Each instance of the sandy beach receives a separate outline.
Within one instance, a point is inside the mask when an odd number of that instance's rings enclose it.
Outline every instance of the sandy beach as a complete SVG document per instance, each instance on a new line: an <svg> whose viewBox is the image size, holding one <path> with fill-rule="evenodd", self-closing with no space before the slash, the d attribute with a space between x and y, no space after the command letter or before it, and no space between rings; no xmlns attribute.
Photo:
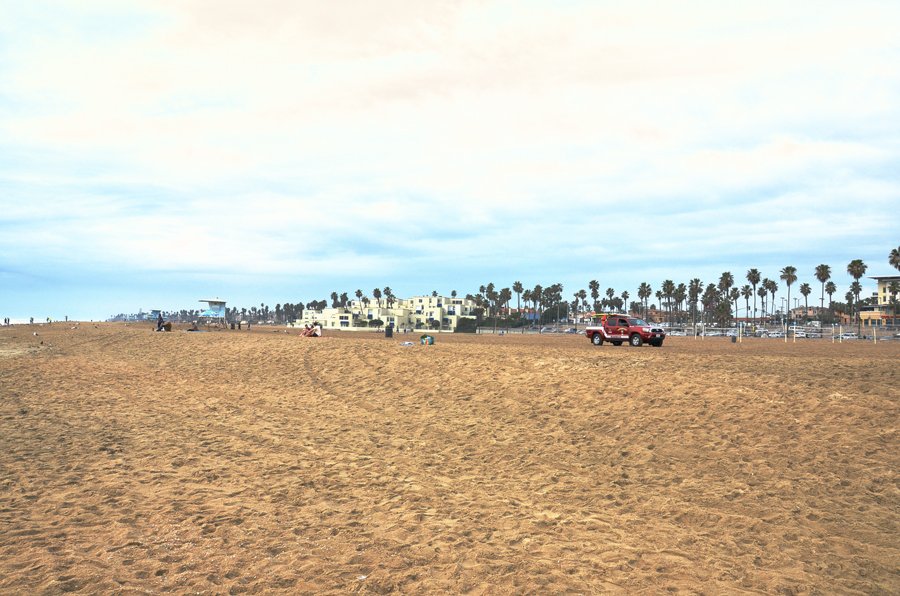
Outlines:
<svg viewBox="0 0 900 596"><path fill-rule="evenodd" d="M296 330L255 327L250 331L154 333L151 324L58 324L0 328L0 593L203 593L687 593L900 594L900 417L900 343L799 341L669 338L663 348L593 347L582 336L438 336L434 346L402 346L411 336L327 333L322 339L299 338Z"/></svg>

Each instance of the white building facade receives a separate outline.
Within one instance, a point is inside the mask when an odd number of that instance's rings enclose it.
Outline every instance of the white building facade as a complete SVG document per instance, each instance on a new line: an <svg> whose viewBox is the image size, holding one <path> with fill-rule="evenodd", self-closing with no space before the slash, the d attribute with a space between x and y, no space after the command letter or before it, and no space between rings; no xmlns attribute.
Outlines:
<svg viewBox="0 0 900 596"><path fill-rule="evenodd" d="M320 311L304 309L302 318L294 324L301 326L318 322L327 330L351 330L370 329L369 321L381 320L384 326L392 326L397 330L430 330L455 331L461 319L466 318L474 319L476 306L474 301L461 298L428 295L394 300L390 307L383 298L380 305L373 300L365 301L353 300L347 307L327 308Z"/></svg>

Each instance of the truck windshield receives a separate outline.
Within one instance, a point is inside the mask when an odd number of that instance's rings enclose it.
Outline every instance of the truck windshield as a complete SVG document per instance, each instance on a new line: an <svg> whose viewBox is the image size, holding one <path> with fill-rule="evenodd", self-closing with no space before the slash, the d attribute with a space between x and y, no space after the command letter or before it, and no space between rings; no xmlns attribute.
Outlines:
<svg viewBox="0 0 900 596"><path fill-rule="evenodd" d="M628 323L632 326L649 326L646 322L641 319L634 318L630 318Z"/></svg>

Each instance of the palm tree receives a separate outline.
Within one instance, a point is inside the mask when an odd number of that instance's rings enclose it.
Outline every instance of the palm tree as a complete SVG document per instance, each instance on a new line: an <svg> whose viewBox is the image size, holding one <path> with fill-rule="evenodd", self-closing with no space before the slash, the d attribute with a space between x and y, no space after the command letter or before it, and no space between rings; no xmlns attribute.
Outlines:
<svg viewBox="0 0 900 596"><path fill-rule="evenodd" d="M767 309L767 305L766 300L768 293L767 287L763 284L761 284L757 291L757 293L761 300L761 309L763 313L763 318L766 318Z"/></svg>
<svg viewBox="0 0 900 596"><path fill-rule="evenodd" d="M676 287L672 280L667 279L663 282L661 287L662 295L666 300L666 308L669 312L669 322L671 323L672 306L671 303L674 296L675 291Z"/></svg>
<svg viewBox="0 0 900 596"><path fill-rule="evenodd" d="M774 315L776 307L775 302L775 296L779 288L777 284L774 280L768 280L768 279L763 282L767 284L766 286L768 291L771 296L770 307L772 315Z"/></svg>
<svg viewBox="0 0 900 596"><path fill-rule="evenodd" d="M893 323L896 324L897 315L898 295L900 292L900 282L896 281L892 281L888 286L888 290L890 297L890 303L893 307Z"/></svg>
<svg viewBox="0 0 900 596"><path fill-rule="evenodd" d="M811 292L811 286L805 282L800 285L799 289L800 293L804 296L805 310L804 318L808 320L808 297Z"/></svg>
<svg viewBox="0 0 900 596"><path fill-rule="evenodd" d="M692 326L696 326L697 303L703 291L703 286L702 281L698 278L694 278L689 282L688 291L689 299L691 303L692 321Z"/></svg>
<svg viewBox="0 0 900 596"><path fill-rule="evenodd" d="M330 294L332 301L332 308L337 308L339 304L338 300L339 296L337 292L335 291Z"/></svg>
<svg viewBox="0 0 900 596"><path fill-rule="evenodd" d="M865 274L868 266L860 259L854 259L847 265L847 271L850 276L854 278L856 285L854 295L855 295L856 311L857 320L861 325L861 319L859 316L859 310L860 302L859 295L862 289L859 281Z"/></svg>
<svg viewBox="0 0 900 596"><path fill-rule="evenodd" d="M748 316L744 318L750 319L750 309L749 300L752 295L754 298L754 305L755 303L755 293L753 289L749 284L745 284L740 290L741 296L745 299L745 303L747 315Z"/></svg>
<svg viewBox="0 0 900 596"><path fill-rule="evenodd" d="M362 318L363 308L362 300L363 296L363 293L361 289L357 289L355 293L355 295L357 298L359 308L360 312L359 314L360 318Z"/></svg>
<svg viewBox="0 0 900 596"><path fill-rule="evenodd" d="M532 291L532 297L533 305L537 319L537 324L541 325L542 314L540 311L542 306L541 302L543 298L543 289L540 284L536 284Z"/></svg>
<svg viewBox="0 0 900 596"><path fill-rule="evenodd" d="M582 306L586 309L588 302L587 303L587 298L588 294L587 294L586 290L583 289L579 291L579 297L582 303Z"/></svg>
<svg viewBox="0 0 900 596"><path fill-rule="evenodd" d="M730 289L728 297L730 301L734 304L734 318L737 318L738 312L738 301L741 295L739 288L735 287Z"/></svg>
<svg viewBox="0 0 900 596"><path fill-rule="evenodd" d="M630 295L628 291L626 290L621 293L621 297L623 304L623 313L624 311L627 315L627 309L628 299Z"/></svg>
<svg viewBox="0 0 900 596"><path fill-rule="evenodd" d="M532 293L530 289L525 289L522 295L522 299L526 310L528 310L528 305L532 300ZM527 315L526 313L526 318L530 318Z"/></svg>
<svg viewBox="0 0 900 596"><path fill-rule="evenodd" d="M896 269L900 270L900 245L896 248L892 249L889 255L889 264L896 268Z"/></svg>
<svg viewBox="0 0 900 596"><path fill-rule="evenodd" d="M642 282L638 289L638 297L642 302L644 306L644 318L647 318L648 314L648 302L649 298L653 293L651 286L647 282Z"/></svg>
<svg viewBox="0 0 900 596"><path fill-rule="evenodd" d="M515 281L512 286L512 291L516 294L517 298L517 316L521 318L521 295L524 290L523 284L519 281Z"/></svg>
<svg viewBox="0 0 900 596"><path fill-rule="evenodd" d="M753 318L756 319L756 304L757 286L760 282L761 276L760 272L756 268L752 268L747 271L746 276L747 281L752 285L753 297L754 301L753 312Z"/></svg>
<svg viewBox="0 0 900 596"><path fill-rule="evenodd" d="M683 283L679 283L674 292L674 293L676 315L675 322L681 322L681 317L679 316L683 311L683 304L687 297L687 286Z"/></svg>
<svg viewBox="0 0 900 596"><path fill-rule="evenodd" d="M825 285L824 290L827 295L829 295L829 309L831 309L833 305L833 296L837 291L837 287L833 281L828 281Z"/></svg>
<svg viewBox="0 0 900 596"><path fill-rule="evenodd" d="M718 288L721 292L726 298L728 297L730 288L734 285L734 279L732 273L725 271L727 272L723 272L718 283Z"/></svg>
<svg viewBox="0 0 900 596"><path fill-rule="evenodd" d="M829 265L825 264L820 264L815 269L815 278L821 283L822 291L820 302L820 308L824 309L825 283L831 278L831 269Z"/></svg>
<svg viewBox="0 0 900 596"><path fill-rule="evenodd" d="M787 308L786 306L787 313L790 313L790 293L791 285L797 280L796 267L790 266L786 266L781 270L780 277L781 280L785 281L787 288Z"/></svg>
<svg viewBox="0 0 900 596"><path fill-rule="evenodd" d="M377 307L380 311L381 305L381 301L382 293L381 289L377 288L373 288L373 298L375 299Z"/></svg>
<svg viewBox="0 0 900 596"><path fill-rule="evenodd" d="M591 297L593 301L593 309L595 312L602 309L598 308L599 290L600 286L598 280L590 280L588 286L590 293Z"/></svg>

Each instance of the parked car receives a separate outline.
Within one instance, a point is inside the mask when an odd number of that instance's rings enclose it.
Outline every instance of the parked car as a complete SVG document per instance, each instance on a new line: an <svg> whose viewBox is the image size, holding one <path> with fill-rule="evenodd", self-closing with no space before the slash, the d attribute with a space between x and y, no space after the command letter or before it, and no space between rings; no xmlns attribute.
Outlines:
<svg viewBox="0 0 900 596"><path fill-rule="evenodd" d="M839 336L839 339L844 340L854 340L858 339L858 335L855 333L844 333Z"/></svg>

